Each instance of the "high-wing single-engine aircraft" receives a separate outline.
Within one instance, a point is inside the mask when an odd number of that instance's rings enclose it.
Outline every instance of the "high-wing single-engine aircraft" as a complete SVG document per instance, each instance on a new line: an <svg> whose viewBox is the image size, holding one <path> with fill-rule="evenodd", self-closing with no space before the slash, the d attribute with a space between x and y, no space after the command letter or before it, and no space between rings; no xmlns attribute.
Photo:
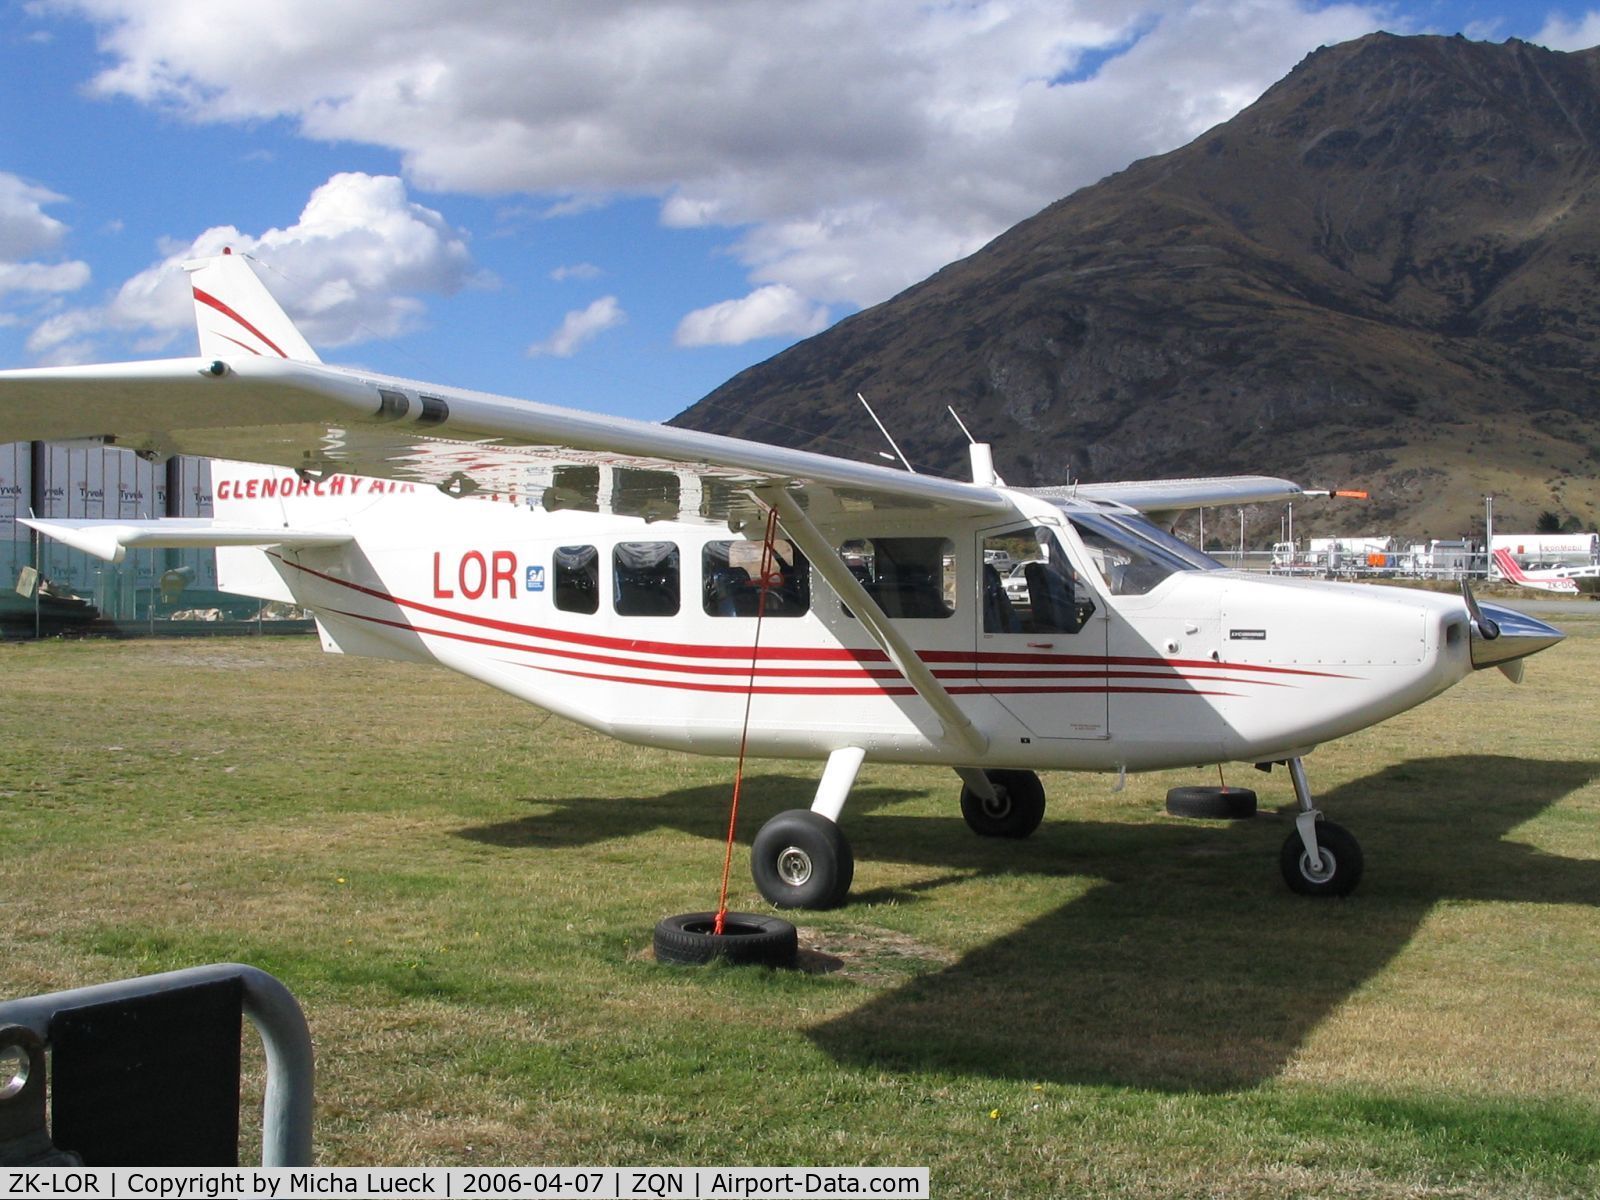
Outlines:
<svg viewBox="0 0 1600 1200"><path fill-rule="evenodd" d="M1600 565L1561 565L1539 569L1525 567L1516 561L1508 549L1494 550L1491 556L1494 570L1501 578L1523 587L1571 596L1582 594L1593 595L1600 593Z"/></svg>
<svg viewBox="0 0 1600 1200"><path fill-rule="evenodd" d="M215 547L222 588L311 609L326 651L437 663L625 741L696 752L826 759L812 807L776 815L754 837L751 872L761 893L777 907L829 907L846 898L855 867L838 819L864 759L953 768L966 821L977 834L1021 838L1037 828L1046 805L1037 770L1123 772L1237 761L1288 766L1300 812L1281 858L1288 885L1313 896L1348 893L1362 870L1358 842L1318 812L1301 760L1313 747L1396 715L1490 665L1519 678L1523 657L1560 641L1559 630L1511 611L1448 596L1227 571L1145 517L1194 507L1290 499L1307 493L1281 478L1239 477L1015 489L1002 484L986 446L974 444L969 482L324 365L239 254L188 263L200 333L199 358L0 372L0 440L96 439L156 460L177 453L213 457L214 520L30 521L38 530L114 562L134 547ZM995 563L1022 563L1024 587L1004 588Z"/></svg>

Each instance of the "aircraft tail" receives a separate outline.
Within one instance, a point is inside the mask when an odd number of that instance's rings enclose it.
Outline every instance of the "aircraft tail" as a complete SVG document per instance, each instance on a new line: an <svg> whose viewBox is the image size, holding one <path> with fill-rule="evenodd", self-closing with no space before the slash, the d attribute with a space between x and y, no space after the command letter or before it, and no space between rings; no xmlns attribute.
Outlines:
<svg viewBox="0 0 1600 1200"><path fill-rule="evenodd" d="M251 268L244 256L227 249L220 255L183 264L191 279L201 355L210 358L229 358L244 353L313 363L322 361Z"/></svg>
<svg viewBox="0 0 1600 1200"><path fill-rule="evenodd" d="M1576 594L1579 590L1577 584L1570 579L1538 578L1529 576L1506 548L1493 551L1492 558L1495 569L1503 578L1518 585L1538 590Z"/></svg>
<svg viewBox="0 0 1600 1200"><path fill-rule="evenodd" d="M1506 549L1499 549L1494 551L1492 556L1495 568L1502 577L1514 583L1525 583L1527 578L1520 566Z"/></svg>

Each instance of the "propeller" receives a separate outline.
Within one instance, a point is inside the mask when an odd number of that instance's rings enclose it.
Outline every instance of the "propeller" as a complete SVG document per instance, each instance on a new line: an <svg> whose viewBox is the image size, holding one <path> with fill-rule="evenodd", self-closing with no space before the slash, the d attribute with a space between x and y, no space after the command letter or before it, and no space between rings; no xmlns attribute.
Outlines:
<svg viewBox="0 0 1600 1200"><path fill-rule="evenodd" d="M1466 581L1462 581L1462 594L1470 619L1470 653L1474 669L1498 668L1514 683L1522 682L1525 657L1562 641L1565 635L1558 629L1518 611L1496 605L1479 605Z"/></svg>
<svg viewBox="0 0 1600 1200"><path fill-rule="evenodd" d="M1461 585L1463 598L1478 635L1485 641L1492 641L1500 638L1499 624L1485 616L1478 604L1467 581L1463 578Z"/></svg>

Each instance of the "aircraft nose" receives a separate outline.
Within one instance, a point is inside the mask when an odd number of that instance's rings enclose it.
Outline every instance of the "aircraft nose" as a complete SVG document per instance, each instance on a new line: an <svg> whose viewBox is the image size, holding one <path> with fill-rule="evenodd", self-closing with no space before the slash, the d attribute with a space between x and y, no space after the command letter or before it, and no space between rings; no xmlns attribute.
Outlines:
<svg viewBox="0 0 1600 1200"><path fill-rule="evenodd" d="M1564 639L1565 634L1557 628L1535 618L1509 608L1480 602L1477 606L1483 620L1474 619L1471 626L1471 657L1474 669L1502 666L1543 650Z"/></svg>

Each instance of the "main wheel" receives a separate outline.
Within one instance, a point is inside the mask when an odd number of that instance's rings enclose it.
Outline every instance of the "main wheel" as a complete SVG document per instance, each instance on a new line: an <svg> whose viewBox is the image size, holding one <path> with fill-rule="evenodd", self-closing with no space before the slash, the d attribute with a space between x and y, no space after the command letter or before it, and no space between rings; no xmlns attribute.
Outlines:
<svg viewBox="0 0 1600 1200"><path fill-rule="evenodd" d="M698 965L720 958L733 965L794 966L798 951L797 930L792 924L779 918L758 914L727 912L722 934L715 933L715 912L700 912L663 918L655 928L653 942L656 960L663 963Z"/></svg>
<svg viewBox="0 0 1600 1200"><path fill-rule="evenodd" d="M1301 894L1311 896L1341 896L1349 894L1359 882L1364 866L1363 856L1355 837L1338 824L1320 820L1315 827L1321 864L1312 864L1298 831L1291 833L1284 843L1280 857L1280 865L1285 879L1291 889Z"/></svg>
<svg viewBox="0 0 1600 1200"><path fill-rule="evenodd" d="M962 816L973 831L982 836L1018 838L1027 837L1039 827L1045 811L1046 799L1042 783L1034 772L1023 770L989 770L984 772L996 794L993 800L982 797L964 784L960 799Z"/></svg>
<svg viewBox="0 0 1600 1200"><path fill-rule="evenodd" d="M1204 786L1182 786L1169 789L1166 799L1166 809L1169 814L1190 818L1239 819L1254 817L1257 811L1257 794L1253 789Z"/></svg>
<svg viewBox="0 0 1600 1200"><path fill-rule="evenodd" d="M773 817L758 831L752 847L751 868L754 882L764 898L778 908L828 909L843 903L853 879L854 861L850 847L836 823L808 810L790 810Z"/></svg>

